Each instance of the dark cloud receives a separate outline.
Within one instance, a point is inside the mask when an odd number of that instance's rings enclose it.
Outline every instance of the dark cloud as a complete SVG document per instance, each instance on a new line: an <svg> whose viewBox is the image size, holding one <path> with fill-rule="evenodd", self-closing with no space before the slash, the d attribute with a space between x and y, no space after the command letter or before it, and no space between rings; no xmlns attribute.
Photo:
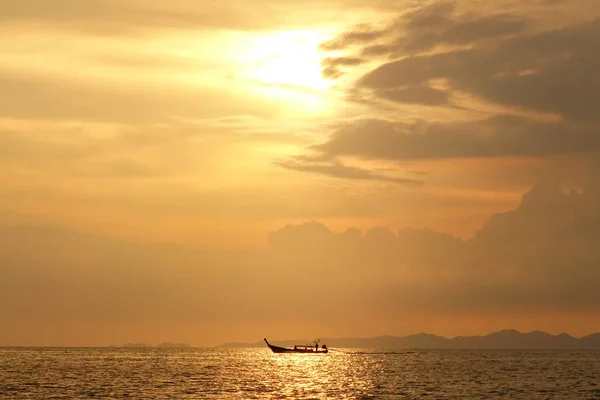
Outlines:
<svg viewBox="0 0 600 400"><path fill-rule="evenodd" d="M344 74L339 68L329 66L325 66L322 70L321 72L323 77L327 79L334 79L338 78Z"/></svg>
<svg viewBox="0 0 600 400"><path fill-rule="evenodd" d="M445 91L432 88L424 84L422 85L414 85L403 87L384 89L375 92L375 96L400 103L411 104L438 105L449 105L449 93Z"/></svg>
<svg viewBox="0 0 600 400"><path fill-rule="evenodd" d="M322 62L323 65L338 67L341 66L352 66L359 65L366 62L367 60L355 57L335 57L333 58L325 58Z"/></svg>
<svg viewBox="0 0 600 400"><path fill-rule="evenodd" d="M600 138L594 130L585 125L580 126L550 122L535 122L525 118L507 115L501 115L474 122L456 122L450 123L428 122L403 123L377 119L366 119L345 124L335 129L329 139L324 143L311 146L310 149L322 158L342 156L354 156L367 159L381 159L402 161L407 160L456 158L542 156L553 154L564 154L596 151L600 149Z"/></svg>
<svg viewBox="0 0 600 400"><path fill-rule="evenodd" d="M275 165L286 169L307 172L311 172L333 177L337 178L358 180L377 181L392 182L410 186L420 186L425 183L419 180L407 178L402 178L385 175L365 169L356 167L348 166L336 161L318 162L300 159L296 161L292 160L280 161L274 162Z"/></svg>
<svg viewBox="0 0 600 400"><path fill-rule="evenodd" d="M313 221L298 225L290 225L269 234L269 242L271 251L280 263L287 257L292 256L294 265L298 264L310 266L315 269L323 269L326 274L328 270L334 275L361 280L366 273L381 283L395 275L395 271L415 268L415 272L428 270L435 273L446 268L452 269L457 266L456 262L463 260L465 245L460 239L447 234L439 233L426 229L403 229L398 232L393 232L385 227L374 227L363 233L356 228L352 228L340 233L335 233L319 222Z"/></svg>
<svg viewBox="0 0 600 400"><path fill-rule="evenodd" d="M365 59L356 57L329 57L324 59L321 63L322 67L322 73L323 77L333 79L337 78L343 74L343 68L350 66L356 66L368 62Z"/></svg>
<svg viewBox="0 0 600 400"><path fill-rule="evenodd" d="M408 12L401 16L397 24L404 27L409 31L417 31L425 29L440 29L441 27L445 27L451 24L451 14L455 9L455 5L453 2L443 1L435 2Z"/></svg>
<svg viewBox="0 0 600 400"><path fill-rule="evenodd" d="M363 47L358 51L365 55L405 56L412 53L425 51L441 45L465 45L488 39L504 37L521 33L531 21L526 17L504 12L483 15L475 13L455 12L454 2L434 2L401 15L392 23L384 27L375 27L367 24L359 25L333 39L322 44L321 49L326 51L347 50L357 47Z"/></svg>
<svg viewBox="0 0 600 400"><path fill-rule="evenodd" d="M600 81L596 71L600 69L600 57L596 50L600 42L600 18L590 22L535 34L513 36L493 45L451 51L430 55L415 55L384 64L365 75L358 83L359 87L377 90L403 86L422 85L433 79L441 79L446 81L450 89L470 93L494 103L535 111L553 113L576 120L599 120L595 105L600 101ZM480 26L492 26L488 21Z"/></svg>
<svg viewBox="0 0 600 400"><path fill-rule="evenodd" d="M342 34L336 38L321 44L319 48L323 51L334 51L344 49L353 46L362 45L384 37L388 34L387 30L378 28L368 24L362 24L354 27L349 31Z"/></svg>
<svg viewBox="0 0 600 400"><path fill-rule="evenodd" d="M529 22L521 17L506 13L500 13L480 18L476 18L469 20L464 20L452 25L444 32L440 36L440 41L452 44L467 44L479 39L499 37L517 34L523 31Z"/></svg>
<svg viewBox="0 0 600 400"><path fill-rule="evenodd" d="M502 13L478 18L473 18L469 17L455 20L444 19L440 24L410 30L407 35L396 40L395 44L395 48L389 48L394 53L399 55L401 51L408 52L417 52L431 49L437 46L444 45L464 45L479 41L486 39L495 38L516 34L522 31L527 26L527 21L519 17L509 14Z"/></svg>
<svg viewBox="0 0 600 400"><path fill-rule="evenodd" d="M412 86L421 87L433 79L446 80L449 91L456 90L474 95L498 104L542 112L555 113L572 119L599 120L595 105L600 101L600 81L596 71L600 70L600 57L596 50L600 43L600 18L572 25L530 33L526 29L531 22L527 17L505 13L485 13L478 15L474 12L454 14L452 5L445 3L436 3L398 18L398 22L386 28L387 36L380 32L375 39L386 37L388 40L361 40L360 57L384 56L402 59L383 64L366 75L357 83L358 87L373 90L382 97L388 97L389 90L411 90ZM469 47L432 54L419 53L444 45L462 45L473 44ZM440 104L439 96L427 104ZM330 59L325 67L334 65ZM495 40L479 43L486 38Z"/></svg>
<svg viewBox="0 0 600 400"><path fill-rule="evenodd" d="M521 204L516 209L492 216L475 236L466 241L426 229L403 229L396 233L384 228L373 228L364 234L354 229L337 234L317 222L288 226L271 234L270 245L275 253L295 258L303 265L318 265L323 271L329 265L341 274L359 277L364 271L361 266L366 264L389 308L394 309L406 301L423 306L435 303L449 307L464 308L516 306L528 307L582 309L600 306L600 298L593 283L600 279L600 257L596 249L600 241L600 211L586 206L599 200L592 192L573 193L563 192L552 186L540 185L524 194ZM405 278L395 280L392 276L403 276L401 270L427 278L406 283Z"/></svg>
<svg viewBox="0 0 600 400"><path fill-rule="evenodd" d="M385 103L389 107L414 104L468 110L473 105L462 102L465 96L476 102L481 100L505 110L484 119L456 122L395 122L371 118L353 120L332 130L328 140L309 149L319 157L353 156L368 159L400 160L489 157L542 157L550 155L594 152L600 148L600 114L597 106L600 102L600 51L600 17L592 14L587 21L561 25L532 25L534 18L488 10L477 14L474 9L459 14L451 3L442 2L426 6L399 17L398 21L372 37L361 37L362 48L344 57L364 59L368 53L395 59L384 63L362 76L348 92L350 100L374 106ZM554 117L545 119L511 115L521 115L545 115ZM330 74L335 64L334 58L325 63Z"/></svg>

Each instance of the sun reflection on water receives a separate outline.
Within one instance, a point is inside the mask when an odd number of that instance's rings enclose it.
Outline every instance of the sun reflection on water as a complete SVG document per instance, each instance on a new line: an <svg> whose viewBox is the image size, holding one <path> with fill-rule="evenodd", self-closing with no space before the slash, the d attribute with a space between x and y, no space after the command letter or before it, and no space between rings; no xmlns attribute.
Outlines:
<svg viewBox="0 0 600 400"><path fill-rule="evenodd" d="M356 398L357 392L367 395L370 389L376 386L373 373L373 365L366 359L361 359L342 352L331 352L326 355L304 354L273 354L267 353L267 369L270 373L269 380L272 384L279 387L277 391L287 398Z"/></svg>

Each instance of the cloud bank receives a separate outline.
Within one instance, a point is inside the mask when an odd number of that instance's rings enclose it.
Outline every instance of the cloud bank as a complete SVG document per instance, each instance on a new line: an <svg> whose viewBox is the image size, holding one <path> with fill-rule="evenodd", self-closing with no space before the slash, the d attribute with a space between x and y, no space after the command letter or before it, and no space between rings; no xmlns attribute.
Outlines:
<svg viewBox="0 0 600 400"><path fill-rule="evenodd" d="M566 154L583 154L597 152L600 147L600 123L597 105L600 101L600 57L596 49L600 40L600 10L591 10L589 17L565 18L562 23L556 23L555 15L533 5L518 12L503 6L483 8L470 3L432 2L402 14L387 25L361 24L320 45L324 51L335 51L343 54L326 58L323 63L323 75L338 79L354 69L361 71L348 91L348 99L373 106L365 115L335 124L322 141L306 148L307 157L331 160L332 166L339 158L350 157L361 160L381 160L402 163L416 160L509 158L514 157L538 159ZM565 1L555 4L562 11L572 3ZM376 67L363 68L375 62Z"/></svg>
<svg viewBox="0 0 600 400"><path fill-rule="evenodd" d="M29 343L41 340L35 333L47 325L116 324L201 324L218 326L254 322L266 327L283 326L292 321L346 324L363 317L375 326L407 314L440 315L471 315L474 319L509 315L516 310L520 312L553 313L558 321L567 313L594 313L600 308L600 299L596 285L600 277L598 245L600 241L600 180L595 175L582 192L564 192L553 186L539 185L525 193L518 208L492 216L472 238L465 240L426 229L404 229L394 232L384 227L375 227L363 233L354 228L336 234L318 221L288 225L269 234L269 249L263 252L219 252L168 245L137 244L79 234L56 228L20 224L2 228L0 281L2 285L0 314L8 323L1 339L4 344ZM15 336L19 328L29 323L39 328L19 339ZM95 335L95 340L112 340L124 332L111 335ZM206 340L224 340L207 334Z"/></svg>

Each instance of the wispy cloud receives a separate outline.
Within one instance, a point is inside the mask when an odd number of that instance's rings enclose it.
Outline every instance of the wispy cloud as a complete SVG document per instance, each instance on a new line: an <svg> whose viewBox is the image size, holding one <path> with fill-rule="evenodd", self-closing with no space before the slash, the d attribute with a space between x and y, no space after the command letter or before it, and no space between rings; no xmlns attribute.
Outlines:
<svg viewBox="0 0 600 400"><path fill-rule="evenodd" d="M312 172L336 178L359 180L391 182L409 186L420 186L424 184L424 181L408 178L396 177L382 174L378 172L362 168L345 165L338 161L318 162L295 159L295 160L274 161L274 165L287 169L305 172Z"/></svg>

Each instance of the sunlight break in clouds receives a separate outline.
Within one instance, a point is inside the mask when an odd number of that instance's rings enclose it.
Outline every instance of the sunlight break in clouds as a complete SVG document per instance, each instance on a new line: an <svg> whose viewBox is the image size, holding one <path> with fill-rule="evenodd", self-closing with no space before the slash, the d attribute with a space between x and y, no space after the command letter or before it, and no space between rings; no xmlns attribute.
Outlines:
<svg viewBox="0 0 600 400"><path fill-rule="evenodd" d="M321 66L323 55L319 50L319 44L326 39L326 35L313 31L280 31L263 34L258 34L248 39L240 50L241 54L236 57L236 62L243 75L251 80L252 84L257 85L253 88L258 94L268 96L287 103L299 113L307 111L320 114L326 113L331 114L330 108L333 94L328 91L334 82L324 77L321 72Z"/></svg>
<svg viewBox="0 0 600 400"><path fill-rule="evenodd" d="M249 69L248 76L255 79L264 84L301 87L316 90L323 90L331 86L332 82L324 78L321 73L321 66L322 56L319 51L318 45L325 40L326 36L313 31L272 32L271 33L264 35L258 35L247 43L244 51L240 58L240 68Z"/></svg>

